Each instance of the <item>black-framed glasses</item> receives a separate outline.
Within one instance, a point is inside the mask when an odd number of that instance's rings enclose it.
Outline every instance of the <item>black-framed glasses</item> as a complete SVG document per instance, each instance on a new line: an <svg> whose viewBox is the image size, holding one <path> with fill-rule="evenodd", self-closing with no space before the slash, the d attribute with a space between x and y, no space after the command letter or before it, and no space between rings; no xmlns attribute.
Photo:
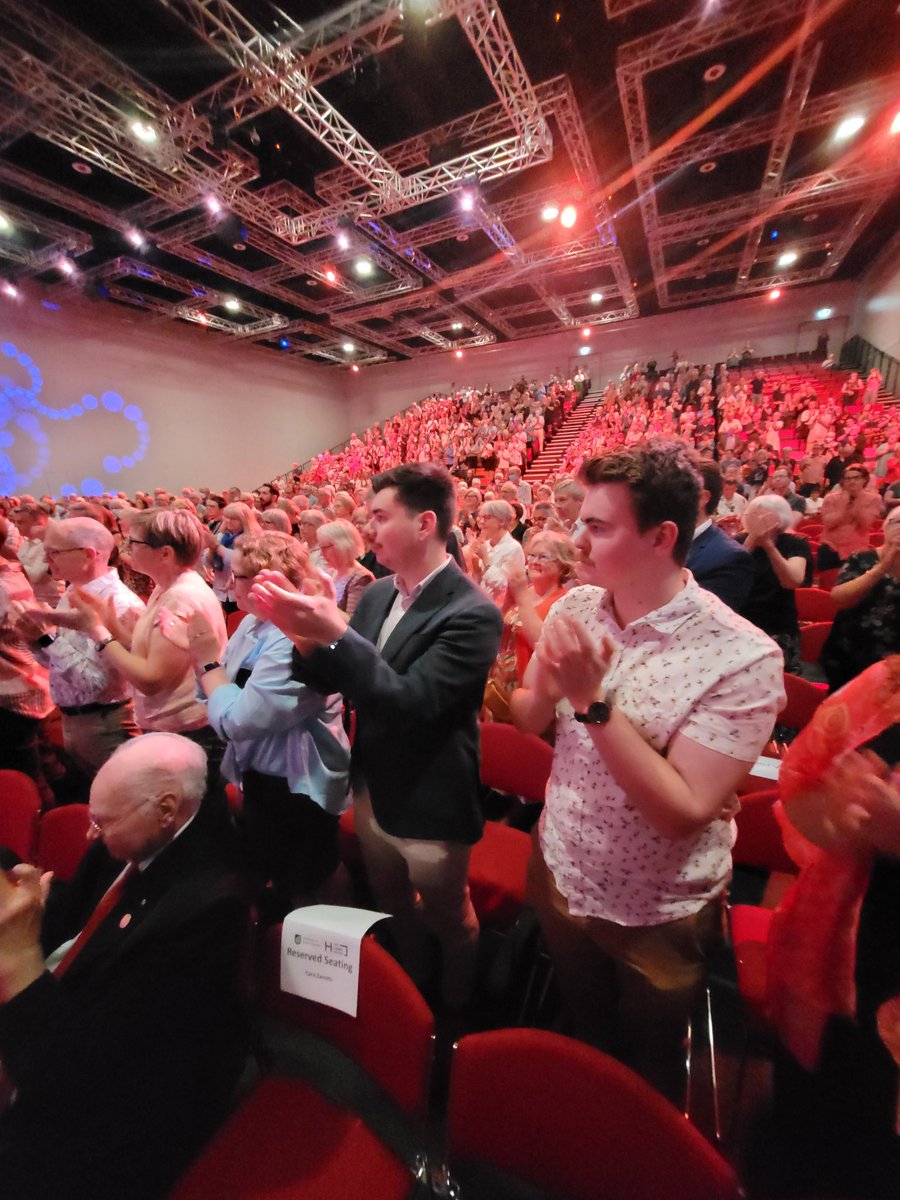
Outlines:
<svg viewBox="0 0 900 1200"><path fill-rule="evenodd" d="M125 544L132 545L143 545L148 546L151 544L144 540L134 538L129 535L124 538Z"/></svg>

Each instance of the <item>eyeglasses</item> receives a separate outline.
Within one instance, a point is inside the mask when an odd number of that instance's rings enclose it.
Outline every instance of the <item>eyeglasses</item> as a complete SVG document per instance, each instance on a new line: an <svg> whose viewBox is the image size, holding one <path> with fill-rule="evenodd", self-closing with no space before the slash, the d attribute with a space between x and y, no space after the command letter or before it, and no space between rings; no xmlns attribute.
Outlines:
<svg viewBox="0 0 900 1200"><path fill-rule="evenodd" d="M124 812L112 817L101 825L94 818L90 816L88 830L94 836L101 836L149 803L155 803L157 797L148 797Z"/></svg>
<svg viewBox="0 0 900 1200"><path fill-rule="evenodd" d="M45 555L49 560L63 554L86 549L83 547L67 547L69 548L55 549L45 548Z"/></svg>
<svg viewBox="0 0 900 1200"><path fill-rule="evenodd" d="M544 554L526 554L526 559L529 561L544 562L554 562L558 561L555 556Z"/></svg>
<svg viewBox="0 0 900 1200"><path fill-rule="evenodd" d="M126 536L124 540L126 544L131 545L143 545L148 546L151 544L149 542L139 539L134 538L130 536Z"/></svg>

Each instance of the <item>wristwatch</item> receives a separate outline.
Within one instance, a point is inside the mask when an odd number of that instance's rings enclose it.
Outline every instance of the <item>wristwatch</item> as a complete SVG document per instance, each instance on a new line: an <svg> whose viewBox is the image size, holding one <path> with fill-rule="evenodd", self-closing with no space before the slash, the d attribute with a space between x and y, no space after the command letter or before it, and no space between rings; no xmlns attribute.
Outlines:
<svg viewBox="0 0 900 1200"><path fill-rule="evenodd" d="M212 661L205 664L197 670L196 674L200 677L212 671L221 667L221 663L218 661Z"/></svg>
<svg viewBox="0 0 900 1200"><path fill-rule="evenodd" d="M589 705L585 712L574 712L574 718L576 722L587 725L604 725L609 722L613 710L611 702L605 701L595 701Z"/></svg>

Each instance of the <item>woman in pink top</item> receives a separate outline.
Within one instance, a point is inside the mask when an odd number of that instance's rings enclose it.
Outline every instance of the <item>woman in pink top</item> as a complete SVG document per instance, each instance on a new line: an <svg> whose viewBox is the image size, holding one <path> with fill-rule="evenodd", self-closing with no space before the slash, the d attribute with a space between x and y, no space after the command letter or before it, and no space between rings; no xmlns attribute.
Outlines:
<svg viewBox="0 0 900 1200"><path fill-rule="evenodd" d="M869 471L855 462L846 467L838 489L825 496L821 512L823 527L818 562L819 570L837 567L852 554L869 548L869 534L882 512L882 501L877 493L867 490Z"/></svg>

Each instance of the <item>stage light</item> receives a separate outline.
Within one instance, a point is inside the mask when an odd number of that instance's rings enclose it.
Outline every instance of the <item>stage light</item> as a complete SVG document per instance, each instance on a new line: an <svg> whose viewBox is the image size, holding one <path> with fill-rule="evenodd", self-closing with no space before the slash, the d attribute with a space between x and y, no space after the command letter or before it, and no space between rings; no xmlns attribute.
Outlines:
<svg viewBox="0 0 900 1200"><path fill-rule="evenodd" d="M777 240L779 236L779 232L777 229L772 231L770 234L770 238L773 240Z"/></svg>
<svg viewBox="0 0 900 1200"><path fill-rule="evenodd" d="M374 271L374 267L371 261L365 258L361 258L355 261L354 268L357 275L362 278L370 277Z"/></svg>
<svg viewBox="0 0 900 1200"><path fill-rule="evenodd" d="M833 309L830 307L823 307L816 311L815 317L820 320L826 320L833 315Z"/></svg>
<svg viewBox="0 0 900 1200"><path fill-rule="evenodd" d="M202 325L206 326L208 323L208 316L204 313L201 312L196 315L196 321Z"/></svg>
<svg viewBox="0 0 900 1200"><path fill-rule="evenodd" d="M577 211L573 205L567 205L560 211L560 224L565 228L569 228L573 227L577 219Z"/></svg>
<svg viewBox="0 0 900 1200"><path fill-rule="evenodd" d="M858 133L865 124L866 119L863 115L856 114L843 119L838 125L833 136L835 141L840 142L848 140Z"/></svg>
<svg viewBox="0 0 900 1200"><path fill-rule="evenodd" d="M590 354L591 350L589 346L586 345L579 348L579 354L582 356L586 356Z"/></svg>
<svg viewBox="0 0 900 1200"><path fill-rule="evenodd" d="M125 233L125 240L136 249L140 250L145 248L148 243L143 233L136 229L130 228Z"/></svg>
<svg viewBox="0 0 900 1200"><path fill-rule="evenodd" d="M459 201L459 206L462 211L467 212L473 211L475 204L475 199L473 194L468 191L464 191L460 194Z"/></svg>
<svg viewBox="0 0 900 1200"><path fill-rule="evenodd" d="M463 356L463 351L460 349L458 349L454 352L457 359L461 359Z"/></svg>
<svg viewBox="0 0 900 1200"><path fill-rule="evenodd" d="M550 222L556 220L559 215L559 207L555 204L552 203L545 206L541 212L541 219L545 222Z"/></svg>
<svg viewBox="0 0 900 1200"><path fill-rule="evenodd" d="M451 326L452 330L457 331L461 330L464 327L460 321L454 321Z"/></svg>
<svg viewBox="0 0 900 1200"><path fill-rule="evenodd" d="M352 364L351 367L351 371L354 373L358 373L360 369L358 364Z"/></svg>
<svg viewBox="0 0 900 1200"><path fill-rule="evenodd" d="M891 123L889 130L891 135L895 135L900 134L900 110L895 115Z"/></svg>
<svg viewBox="0 0 900 1200"><path fill-rule="evenodd" d="M12 223L4 213L0 212L0 233L6 233L11 231L13 227Z"/></svg>
<svg viewBox="0 0 900 1200"><path fill-rule="evenodd" d="M590 302L593 304L597 304L603 301L603 294L600 292L592 292L590 295Z"/></svg>
<svg viewBox="0 0 900 1200"><path fill-rule="evenodd" d="M349 354L354 352L356 348L354 343L349 341L342 343L342 349L344 352Z"/></svg>
<svg viewBox="0 0 900 1200"><path fill-rule="evenodd" d="M348 250L350 247L350 237L344 232L339 232L336 237L337 246L342 250Z"/></svg>
<svg viewBox="0 0 900 1200"><path fill-rule="evenodd" d="M330 283L336 282L336 274L333 269L329 269L325 271L325 279Z"/></svg>
<svg viewBox="0 0 900 1200"><path fill-rule="evenodd" d="M62 257L57 260L57 268L65 275L70 277L75 274L76 268L74 263L69 259L65 257Z"/></svg>
<svg viewBox="0 0 900 1200"><path fill-rule="evenodd" d="M129 128L135 137L144 144L149 145L154 144L158 138L158 133L154 126L148 122L136 119L131 121Z"/></svg>
<svg viewBox="0 0 900 1200"><path fill-rule="evenodd" d="M279 341L279 346L284 350L290 349L290 342L286 337L282 337Z"/></svg>
<svg viewBox="0 0 900 1200"><path fill-rule="evenodd" d="M781 288L773 288L768 294L768 299L772 301L778 300L781 296Z"/></svg>
<svg viewBox="0 0 900 1200"><path fill-rule="evenodd" d="M241 307L240 303L236 298L230 297L224 301L224 306L227 311L234 313L239 312Z"/></svg>
<svg viewBox="0 0 900 1200"><path fill-rule="evenodd" d="M589 338L591 335L591 329L588 327L583 327L581 331L581 336L584 338Z"/></svg>
<svg viewBox="0 0 900 1200"><path fill-rule="evenodd" d="M2 286L2 291L3 295L10 299L18 299L20 294L18 289L11 282L5 281Z"/></svg>
<svg viewBox="0 0 900 1200"><path fill-rule="evenodd" d="M794 251L786 251L778 257L776 265L780 268L786 268L792 266L798 260L798 254Z"/></svg>
<svg viewBox="0 0 900 1200"><path fill-rule="evenodd" d="M222 205L218 198L213 194L209 194L205 199L205 204L209 212L214 215L219 215L222 211Z"/></svg>

